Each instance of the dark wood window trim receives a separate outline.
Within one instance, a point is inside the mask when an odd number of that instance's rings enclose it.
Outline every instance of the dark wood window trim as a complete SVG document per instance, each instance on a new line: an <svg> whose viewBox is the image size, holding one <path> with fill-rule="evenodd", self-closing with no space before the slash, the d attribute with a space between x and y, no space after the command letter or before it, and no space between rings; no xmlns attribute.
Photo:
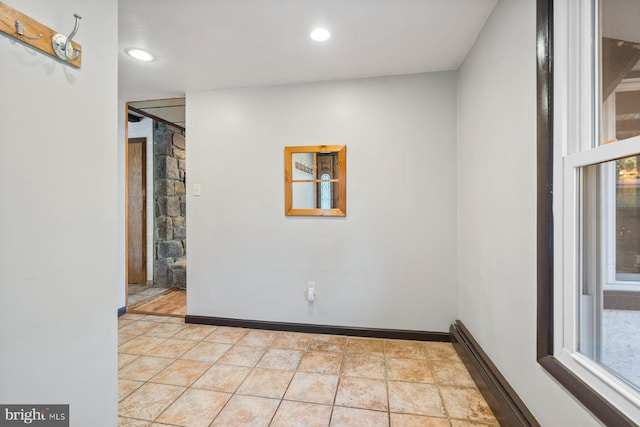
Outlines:
<svg viewBox="0 0 640 427"><path fill-rule="evenodd" d="M552 199L553 167L553 0L537 0L537 117L537 362L590 411L607 426L638 426L612 405L553 356L554 325L553 312L554 303L553 298L553 222Z"/></svg>
<svg viewBox="0 0 640 427"><path fill-rule="evenodd" d="M537 0L537 21L536 25L537 35L537 155L537 310L537 360L553 353L553 223L552 200L553 166L553 60L552 38L553 0Z"/></svg>

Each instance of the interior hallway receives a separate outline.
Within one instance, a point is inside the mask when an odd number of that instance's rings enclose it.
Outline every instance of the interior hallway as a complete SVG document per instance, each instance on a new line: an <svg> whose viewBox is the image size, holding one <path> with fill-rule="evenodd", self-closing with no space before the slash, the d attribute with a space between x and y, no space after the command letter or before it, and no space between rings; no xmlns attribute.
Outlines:
<svg viewBox="0 0 640 427"><path fill-rule="evenodd" d="M119 319L119 426L140 427L179 426L187 427L208 426L367 426L407 426L462 427L498 425L497 421L450 343L408 341L294 333L187 324L180 318L127 313Z"/></svg>

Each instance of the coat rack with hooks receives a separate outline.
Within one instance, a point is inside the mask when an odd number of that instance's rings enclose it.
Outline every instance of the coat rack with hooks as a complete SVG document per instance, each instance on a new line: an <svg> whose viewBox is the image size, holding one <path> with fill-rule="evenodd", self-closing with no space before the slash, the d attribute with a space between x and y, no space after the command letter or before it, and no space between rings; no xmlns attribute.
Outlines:
<svg viewBox="0 0 640 427"><path fill-rule="evenodd" d="M79 21L81 18L78 14L74 14L75 22L75 26L68 36L63 35L0 1L0 31L8 36L17 40L61 61L75 68L81 68L81 45L72 40L79 28Z"/></svg>

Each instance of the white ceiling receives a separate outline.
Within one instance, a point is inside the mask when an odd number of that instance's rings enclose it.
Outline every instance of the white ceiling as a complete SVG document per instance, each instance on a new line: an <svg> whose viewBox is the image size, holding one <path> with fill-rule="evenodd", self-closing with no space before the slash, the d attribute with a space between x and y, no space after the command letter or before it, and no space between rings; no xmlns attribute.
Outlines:
<svg viewBox="0 0 640 427"><path fill-rule="evenodd" d="M125 101L146 100L184 96L186 92L235 87L280 84L458 69L497 0L171 0L120 0L119 8L119 98ZM158 59L149 63L141 63L127 56L124 51L131 47L139 47L151 51ZM323 43L313 42L308 33L317 26L324 26L332 32L332 38Z"/></svg>

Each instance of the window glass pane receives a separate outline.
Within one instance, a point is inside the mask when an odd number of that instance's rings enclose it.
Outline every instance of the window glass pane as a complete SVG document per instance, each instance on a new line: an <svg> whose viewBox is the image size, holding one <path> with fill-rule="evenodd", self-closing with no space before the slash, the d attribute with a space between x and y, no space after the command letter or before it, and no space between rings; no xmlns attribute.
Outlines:
<svg viewBox="0 0 640 427"><path fill-rule="evenodd" d="M615 92L615 139L621 140L640 135L640 90L619 90ZM625 89L634 88L640 86L640 80L636 83L630 84L625 83L620 86Z"/></svg>
<svg viewBox="0 0 640 427"><path fill-rule="evenodd" d="M633 386L640 389L640 287L622 292L609 290L607 281L608 271L633 275L640 272L640 183L636 172L632 172L637 164L637 156L580 168L580 194L579 198L581 262L579 268L580 287L578 296L579 306L579 351L597 361Z"/></svg>
<svg viewBox="0 0 640 427"><path fill-rule="evenodd" d="M313 156L315 155L312 153L292 153L292 174L291 176L292 180L307 180L314 179Z"/></svg>
<svg viewBox="0 0 640 427"><path fill-rule="evenodd" d="M315 183L313 182L292 182L292 209L311 209L315 208L315 193L314 189Z"/></svg>
<svg viewBox="0 0 640 427"><path fill-rule="evenodd" d="M640 178L638 171L640 156L633 156L616 161L616 182L615 197L616 201L615 218L616 244L615 242L616 280L640 281Z"/></svg>
<svg viewBox="0 0 640 427"><path fill-rule="evenodd" d="M601 16L600 59L599 59L601 95L602 104L601 109L601 141L608 143L640 135L640 26L637 21L640 14L640 1L601 0Z"/></svg>

